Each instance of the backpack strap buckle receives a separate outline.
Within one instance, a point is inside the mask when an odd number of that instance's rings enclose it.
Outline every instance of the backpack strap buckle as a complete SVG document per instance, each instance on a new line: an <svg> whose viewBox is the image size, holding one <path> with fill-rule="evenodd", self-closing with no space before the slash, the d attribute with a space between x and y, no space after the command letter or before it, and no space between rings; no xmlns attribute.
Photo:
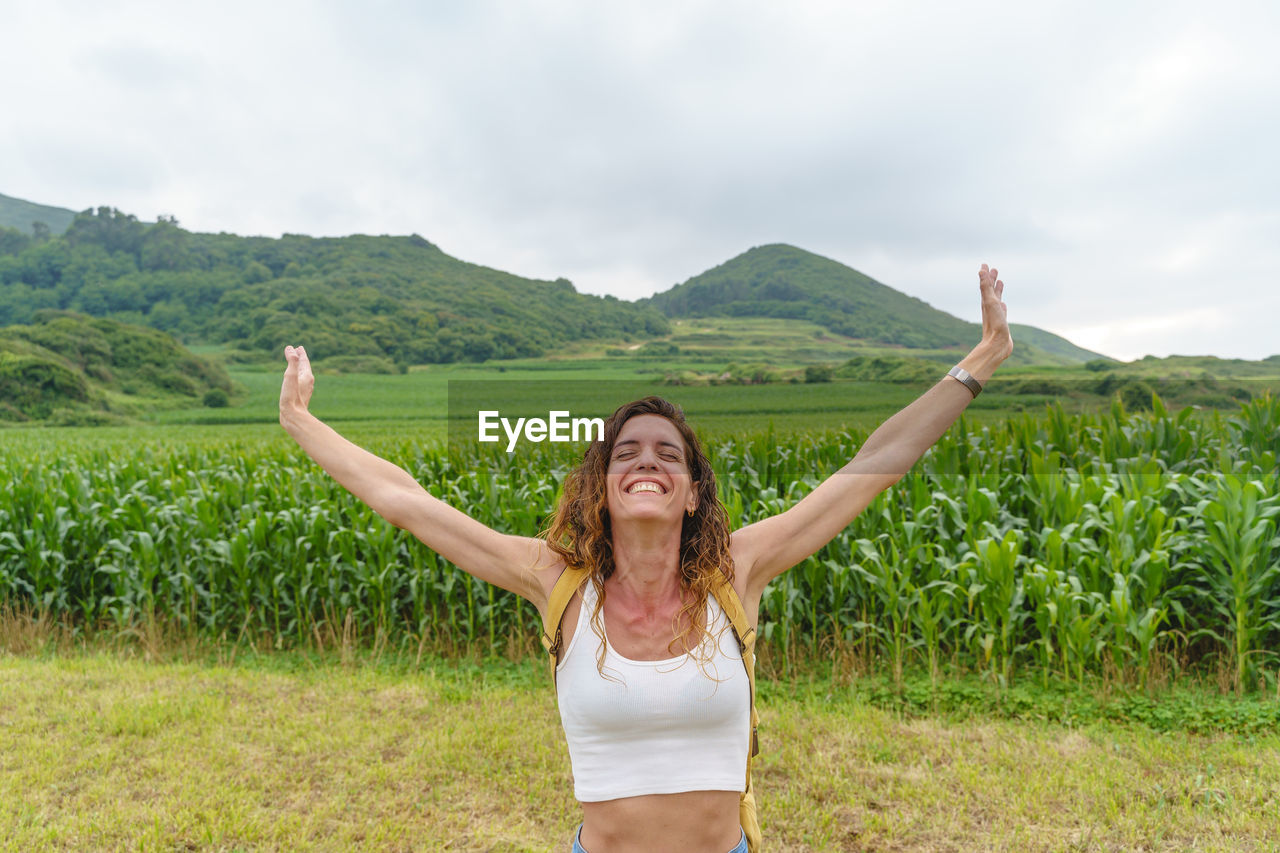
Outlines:
<svg viewBox="0 0 1280 853"><path fill-rule="evenodd" d="M563 639L561 626L557 626L554 639L544 630L541 635L541 641L544 648L553 659L558 658L560 653Z"/></svg>

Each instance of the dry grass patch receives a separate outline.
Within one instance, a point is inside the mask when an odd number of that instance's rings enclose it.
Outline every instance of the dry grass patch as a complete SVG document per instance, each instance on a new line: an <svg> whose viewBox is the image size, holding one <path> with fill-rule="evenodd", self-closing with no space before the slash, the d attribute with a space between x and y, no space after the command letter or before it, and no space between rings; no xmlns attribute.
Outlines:
<svg viewBox="0 0 1280 853"><path fill-rule="evenodd" d="M1228 851L1273 851L1280 838L1280 740L1155 734L1138 728L1102 727L1080 730L1013 722L947 724L932 720L900 720L879 711L850 703L777 700L765 711L769 745L777 747L762 761L761 780L767 826L785 849L892 851L1069 851L1073 850Z"/></svg>
<svg viewBox="0 0 1280 853"><path fill-rule="evenodd" d="M409 673L335 664L289 671L283 667L153 663L88 654L46 658L0 657L0 850L429 850L564 851L579 816L552 691L536 663L521 668L435 664ZM778 696L765 703L758 782L766 837L770 851L1273 851L1280 836L1280 737L1176 737L1120 726L1075 729L1030 723L903 720L837 693L829 697Z"/></svg>

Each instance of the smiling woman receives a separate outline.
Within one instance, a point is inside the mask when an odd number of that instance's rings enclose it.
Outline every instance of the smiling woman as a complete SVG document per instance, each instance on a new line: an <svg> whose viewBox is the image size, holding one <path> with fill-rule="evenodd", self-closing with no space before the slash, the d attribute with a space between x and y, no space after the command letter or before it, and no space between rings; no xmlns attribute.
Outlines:
<svg viewBox="0 0 1280 853"><path fill-rule="evenodd" d="M530 599L543 617L583 822L573 839L573 851L612 853L670 850L715 853L759 850L760 836L750 784L750 760L754 745L751 670L753 637L765 585L830 541L882 491L898 481L955 420L1013 349L998 274L984 265L979 273L984 335L972 352L927 392L878 428L851 461L790 509L730 533L711 466L679 408L654 396L622 406L605 422L603 440L591 444L581 465L566 478L564 493L545 539L501 534L431 496L409 473L343 439L307 411L315 380L304 349L289 347L280 401L280 422L309 455L358 498L468 573Z"/></svg>
<svg viewBox="0 0 1280 853"><path fill-rule="evenodd" d="M655 660L679 653L700 654L706 637L704 613L712 589L722 578L733 580L727 514L717 497L714 473L698 439L678 407L660 398L651 397L620 407L605 423L604 440L590 445L582 464L566 478L564 496L547 533L548 544L566 566L596 569L587 573L597 595L591 619L601 637L609 625L604 614L628 615L641 623L646 614L672 614L655 634L642 625L636 633L619 624L613 633L613 645L652 646L644 652L629 656ZM563 619L563 642L572 641L580 597L574 596ZM678 554L678 572L668 572L667 556ZM602 603L611 597L618 603L606 611ZM603 672L603 643L598 656ZM612 581L615 576L628 579L622 584Z"/></svg>

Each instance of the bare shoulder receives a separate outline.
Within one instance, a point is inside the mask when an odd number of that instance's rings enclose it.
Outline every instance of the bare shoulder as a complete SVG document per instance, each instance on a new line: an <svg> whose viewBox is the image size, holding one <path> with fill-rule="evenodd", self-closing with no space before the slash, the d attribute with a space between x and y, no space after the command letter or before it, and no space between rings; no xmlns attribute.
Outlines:
<svg viewBox="0 0 1280 853"><path fill-rule="evenodd" d="M525 595L537 608L541 616L545 616L552 592L566 566L562 557L552 549L544 539L533 537L520 537L523 554L520 563L524 576L522 585L527 591Z"/></svg>

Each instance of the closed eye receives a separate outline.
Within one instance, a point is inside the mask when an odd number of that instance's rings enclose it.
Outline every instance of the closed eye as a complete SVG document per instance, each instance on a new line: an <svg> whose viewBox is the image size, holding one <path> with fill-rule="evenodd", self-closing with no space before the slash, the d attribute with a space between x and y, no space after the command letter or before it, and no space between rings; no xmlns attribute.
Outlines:
<svg viewBox="0 0 1280 853"><path fill-rule="evenodd" d="M615 448L611 458L615 461L622 461L634 457L640 451L634 441L628 441ZM669 443L662 442L657 451L658 456L665 461L680 463L684 461L682 452Z"/></svg>

